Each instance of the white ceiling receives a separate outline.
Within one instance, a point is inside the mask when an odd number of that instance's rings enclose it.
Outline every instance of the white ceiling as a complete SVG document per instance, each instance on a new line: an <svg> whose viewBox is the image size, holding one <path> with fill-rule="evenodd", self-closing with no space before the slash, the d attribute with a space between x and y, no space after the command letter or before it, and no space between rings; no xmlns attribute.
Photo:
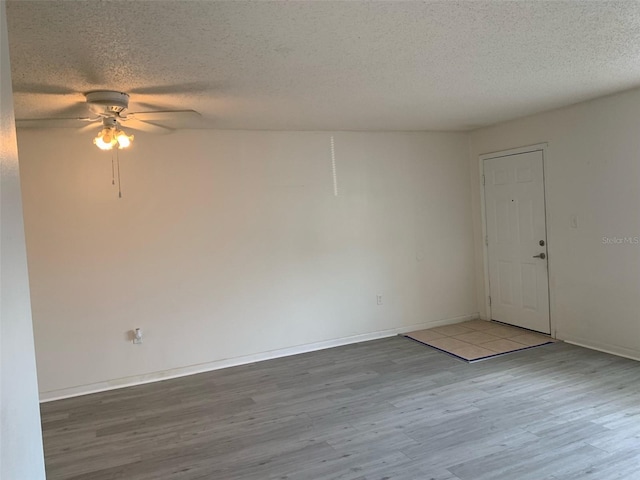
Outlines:
<svg viewBox="0 0 640 480"><path fill-rule="evenodd" d="M196 109L204 115L201 123L182 126L251 129L322 130L458 130L486 125L640 86L640 1L446 1L442 2L358 1L109 1L59 1L8 0L7 5L16 112L17 118L86 115L79 92L106 88L131 92L132 111L154 108Z"/></svg>

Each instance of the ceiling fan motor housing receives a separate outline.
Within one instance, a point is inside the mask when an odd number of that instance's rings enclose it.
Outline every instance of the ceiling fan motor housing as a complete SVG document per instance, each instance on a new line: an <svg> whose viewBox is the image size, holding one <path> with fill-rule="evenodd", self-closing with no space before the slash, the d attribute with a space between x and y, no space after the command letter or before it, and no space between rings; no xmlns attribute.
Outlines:
<svg viewBox="0 0 640 480"><path fill-rule="evenodd" d="M118 117L122 112L128 108L129 100L129 96L127 93L115 91L93 91L85 94L87 103L90 110L97 115L105 117Z"/></svg>

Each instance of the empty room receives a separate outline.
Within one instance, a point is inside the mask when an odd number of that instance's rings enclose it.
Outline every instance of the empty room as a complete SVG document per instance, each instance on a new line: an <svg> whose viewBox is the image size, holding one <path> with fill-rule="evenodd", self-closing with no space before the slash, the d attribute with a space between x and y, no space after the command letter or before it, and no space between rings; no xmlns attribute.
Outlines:
<svg viewBox="0 0 640 480"><path fill-rule="evenodd" d="M640 479L640 1L523 0L429 1L0 0L0 295L0 480L267 480L519 480Z"/></svg>

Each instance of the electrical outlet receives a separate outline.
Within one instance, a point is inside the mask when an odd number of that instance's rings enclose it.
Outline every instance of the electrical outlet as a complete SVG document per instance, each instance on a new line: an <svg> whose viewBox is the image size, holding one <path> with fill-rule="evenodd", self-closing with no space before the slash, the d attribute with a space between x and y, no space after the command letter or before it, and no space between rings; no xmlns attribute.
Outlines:
<svg viewBox="0 0 640 480"><path fill-rule="evenodd" d="M133 344L142 344L142 330L139 328L137 328L133 330Z"/></svg>
<svg viewBox="0 0 640 480"><path fill-rule="evenodd" d="M383 304L382 295L377 295L376 298L377 305L381 305Z"/></svg>

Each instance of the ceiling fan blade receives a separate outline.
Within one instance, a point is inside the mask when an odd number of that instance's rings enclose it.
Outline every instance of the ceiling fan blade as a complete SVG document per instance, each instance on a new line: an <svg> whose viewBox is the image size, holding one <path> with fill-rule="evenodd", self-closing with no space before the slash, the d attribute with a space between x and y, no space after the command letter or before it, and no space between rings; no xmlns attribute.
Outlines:
<svg viewBox="0 0 640 480"><path fill-rule="evenodd" d="M201 116L200 113L194 110L167 110L161 111L137 112L128 113L127 118L132 118L143 121L154 121L177 120L183 120L197 118Z"/></svg>
<svg viewBox="0 0 640 480"><path fill-rule="evenodd" d="M167 134L173 131L172 129L165 127L146 122L136 118L127 117L126 121L125 128L130 128L141 131L149 133L160 134Z"/></svg>

